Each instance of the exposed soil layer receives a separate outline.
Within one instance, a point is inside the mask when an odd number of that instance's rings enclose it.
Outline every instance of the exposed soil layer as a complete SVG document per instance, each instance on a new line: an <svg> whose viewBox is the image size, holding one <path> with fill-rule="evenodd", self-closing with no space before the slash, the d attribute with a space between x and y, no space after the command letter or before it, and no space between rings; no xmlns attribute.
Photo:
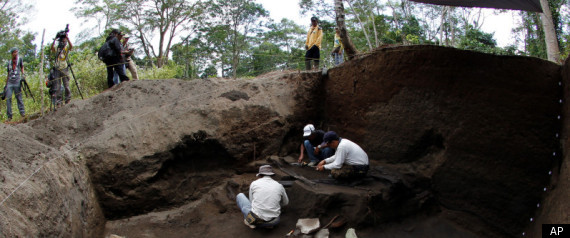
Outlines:
<svg viewBox="0 0 570 238"><path fill-rule="evenodd" d="M346 63L341 67L329 70L329 79L324 83L327 95L324 105L328 128L362 145L373 159L397 165L413 165L401 167L403 173L418 173L430 178L434 195L442 207L464 214L452 218L469 227L474 221L488 227L498 236L518 236L527 225L543 195L542 189L549 184L550 178L548 172L553 166L552 154L560 151L560 144L555 135L560 132L560 116L562 94L560 66L549 62L533 58L498 56L447 48L428 46L414 46L379 49L376 54ZM488 231L483 231L481 235L489 237Z"/></svg>
<svg viewBox="0 0 570 238"><path fill-rule="evenodd" d="M567 105L560 102L564 92L560 82L568 80L568 68L534 58L497 56L432 46L408 46L382 49L329 70L327 76L317 72L275 72L252 79L165 80L128 82L89 99L75 101L52 113L24 124L0 125L0 138L3 148L0 152L0 230L5 237L100 237L112 234L129 237L281 237L293 229L298 218L318 218L323 225L339 214L346 220L345 226L331 230L331 237L343 237L349 227L355 228L359 237L514 237L522 234L540 235L540 225L528 223L530 216L543 223L570 223L568 208L569 181L567 151L568 126ZM372 161L369 176L359 183L338 183L312 168L291 165L298 156L302 127L313 122L319 129L332 130L362 146ZM252 230L245 226L234 200L238 192L246 192L260 164L271 163L278 173L276 179L286 184L291 203L283 209L282 223L273 229Z"/></svg>

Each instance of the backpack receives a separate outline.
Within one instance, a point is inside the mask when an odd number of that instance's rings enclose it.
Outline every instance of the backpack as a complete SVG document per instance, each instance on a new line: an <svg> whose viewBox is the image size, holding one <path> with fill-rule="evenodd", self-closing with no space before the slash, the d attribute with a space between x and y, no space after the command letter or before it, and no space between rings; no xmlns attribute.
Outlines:
<svg viewBox="0 0 570 238"><path fill-rule="evenodd" d="M113 57L114 57L114 52L110 46L110 41L106 41L101 47L98 52L98 58L103 61L107 61Z"/></svg>

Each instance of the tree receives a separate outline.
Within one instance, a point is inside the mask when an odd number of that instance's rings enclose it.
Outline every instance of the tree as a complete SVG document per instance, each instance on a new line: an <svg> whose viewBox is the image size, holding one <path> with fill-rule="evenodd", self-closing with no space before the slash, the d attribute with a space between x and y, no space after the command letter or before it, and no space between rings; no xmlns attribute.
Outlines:
<svg viewBox="0 0 570 238"><path fill-rule="evenodd" d="M305 30L300 26L296 24L291 20L287 19L283 19L278 23L271 23L267 26L269 31L263 34L266 41L272 42L280 47L284 47L287 52L291 53L295 46L300 49L304 43L305 40L304 37L306 34Z"/></svg>
<svg viewBox="0 0 570 238"><path fill-rule="evenodd" d="M111 0L76 0L75 3L76 6L71 9L75 13L76 17L96 20L99 34L101 34L107 29L113 26L115 26L121 15L121 10L120 5L117 1Z"/></svg>
<svg viewBox="0 0 570 238"><path fill-rule="evenodd" d="M352 5L350 0L346 0L349 5L355 12L354 14L358 21L361 27L368 44L369 48L370 51L371 49L372 51L373 47L371 43L370 38L368 34L367 30L359 15L360 14L357 14L355 10L356 10ZM362 8L361 9L362 11Z"/></svg>
<svg viewBox="0 0 570 238"><path fill-rule="evenodd" d="M28 20L25 17L32 6L25 4L20 0L0 0L0 58L6 59L10 57L9 49L13 47L18 47L20 50L20 54L28 61L35 57L35 45L32 43L35 36L32 34L27 32L23 32L18 28Z"/></svg>
<svg viewBox="0 0 570 238"><path fill-rule="evenodd" d="M513 31L517 37L517 43L524 45L523 53L527 55L548 59L555 62L559 62L560 58L559 54L560 54L559 46L564 37L563 27L567 24L562 17L563 7L567 1L565 0L552 0L548 2L548 6L542 6L545 13L550 9L550 14L542 14L527 12L520 13L520 21L517 26ZM545 15L551 15L550 21L547 20L548 16Z"/></svg>
<svg viewBox="0 0 570 238"><path fill-rule="evenodd" d="M278 23L270 23L268 26L268 31L263 33L263 40L259 47L253 49L253 55L254 67L257 67L256 73L263 73L271 69L278 69L299 68L303 63L304 59L303 54L305 50L303 47L304 45L306 33L302 27L287 19L283 19ZM265 64L270 62L270 64Z"/></svg>
<svg viewBox="0 0 570 238"><path fill-rule="evenodd" d="M320 19L324 19L326 18L330 19L334 19L335 15L335 12L334 5L331 5L328 0L300 0L299 3L300 8L303 15L307 15L308 13L312 13ZM307 19L307 23L309 24L310 23Z"/></svg>
<svg viewBox="0 0 570 238"><path fill-rule="evenodd" d="M335 8L336 18L335 18L338 29L339 28L341 40L344 46L345 50L345 52L349 60L354 58L358 52L358 51L352 42L348 34L345 19L344 7L342 1L343 0L335 0Z"/></svg>
<svg viewBox="0 0 570 238"><path fill-rule="evenodd" d="M131 25L135 28L136 35L142 46L148 58L155 58L157 67L162 67L168 58L173 40L180 31L190 29L194 30L199 23L200 16L202 13L203 7L200 1L176 0L148 0L144 1L138 0L122 0L121 5L125 10L120 19ZM154 33L158 33L159 40L157 50L151 44L152 37Z"/></svg>
<svg viewBox="0 0 570 238"><path fill-rule="evenodd" d="M104 30L112 27L119 28L123 26L129 29L134 29L133 33L137 41L132 43L140 43L148 59L156 59L156 66L162 67L168 59L171 46L175 37L182 31L190 31L195 30L201 19L202 11L202 5L200 0L122 0L75 0L79 6L73 9L78 17L89 18L96 19L99 23L104 22ZM158 44L156 47L151 44L154 34L158 35Z"/></svg>
<svg viewBox="0 0 570 238"><path fill-rule="evenodd" d="M550 7L547 0L539 0L544 13L541 14L541 21L544 31L546 47L548 60L559 63L560 59L560 53L558 41L557 36L555 30L551 12Z"/></svg>
<svg viewBox="0 0 570 238"><path fill-rule="evenodd" d="M220 20L213 23L225 26L229 29L229 39L231 47L231 69L233 78L237 78L237 70L240 60L240 55L248 45L248 43L250 34L261 31L255 26L262 25L265 19L268 15L267 11L259 4L248 0L214 0L212 6L211 10Z"/></svg>
<svg viewBox="0 0 570 238"><path fill-rule="evenodd" d="M491 53L497 44L495 39L493 38L493 34L483 32L476 28L472 26L467 26L467 29L464 35L460 38L459 43L457 47L461 49L477 50L478 51Z"/></svg>

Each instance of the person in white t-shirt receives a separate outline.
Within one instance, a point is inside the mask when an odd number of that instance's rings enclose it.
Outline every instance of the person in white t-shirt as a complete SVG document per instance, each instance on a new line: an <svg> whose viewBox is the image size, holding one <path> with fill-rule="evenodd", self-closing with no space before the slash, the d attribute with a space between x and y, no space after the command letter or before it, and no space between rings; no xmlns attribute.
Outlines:
<svg viewBox="0 0 570 238"><path fill-rule="evenodd" d="M283 185L272 179L275 174L270 165L264 165L259 168L258 179L251 183L249 190L249 200L243 193L239 193L236 197L237 204L243 214L245 226L246 225L252 229L257 227L272 228L280 222L281 206L286 206L289 202L289 200Z"/></svg>
<svg viewBox="0 0 570 238"><path fill-rule="evenodd" d="M323 143L336 150L334 155L320 162L317 166L317 171L331 170L332 177L336 179L352 179L365 177L369 169L369 160L365 151L355 143L347 139L338 137L338 135L333 131L328 131L323 138Z"/></svg>

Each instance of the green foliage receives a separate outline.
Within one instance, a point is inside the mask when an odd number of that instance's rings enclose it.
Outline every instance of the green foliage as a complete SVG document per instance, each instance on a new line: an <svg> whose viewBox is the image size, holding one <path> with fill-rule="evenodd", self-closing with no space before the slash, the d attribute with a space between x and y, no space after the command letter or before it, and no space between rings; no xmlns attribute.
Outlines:
<svg viewBox="0 0 570 238"><path fill-rule="evenodd" d="M175 64L171 61L169 61L170 62L160 68L156 67L153 67L139 68L138 73L140 79L147 79L151 80L162 79L170 79L179 77L181 72L181 68L179 65Z"/></svg>
<svg viewBox="0 0 570 238"><path fill-rule="evenodd" d="M70 62L76 78L78 82L84 97L88 98L101 92L107 88L107 83L106 79L107 73L105 64L97 58L97 56L88 50L84 50L82 51L73 51L70 55ZM72 94L74 98L78 98L79 94L76 87L72 87Z"/></svg>
<svg viewBox="0 0 570 238"><path fill-rule="evenodd" d="M459 43L457 47L462 49L474 50L489 53L494 53L497 43L493 38L493 34L489 33L482 32L481 30L473 28L471 25L468 25L465 33L460 39Z"/></svg>

